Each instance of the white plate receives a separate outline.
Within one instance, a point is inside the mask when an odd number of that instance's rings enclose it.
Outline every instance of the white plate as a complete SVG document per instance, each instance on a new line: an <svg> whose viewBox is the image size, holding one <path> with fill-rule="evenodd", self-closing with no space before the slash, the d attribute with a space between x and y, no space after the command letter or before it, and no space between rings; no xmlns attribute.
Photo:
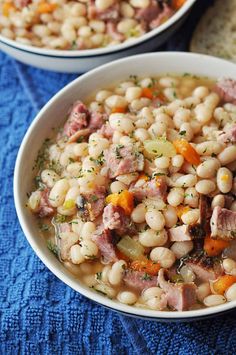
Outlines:
<svg viewBox="0 0 236 355"><path fill-rule="evenodd" d="M168 72L179 74L188 73L216 78L220 76L230 77L236 79L236 65L230 62L216 58L199 54L175 52L159 52L135 56L119 60L102 66L78 78L64 88L49 101L38 114L32 123L24 138L19 151L16 163L14 177L14 192L15 204L19 220L23 230L30 244L38 256L49 269L60 279L75 290L87 297L105 306L130 315L145 318L171 321L176 320L190 320L202 318L230 310L236 306L236 301L213 307L193 311L175 312L163 312L136 308L108 299L85 286L73 277L47 248L45 240L40 237L37 222L35 218L25 206L27 199L27 193L31 190L33 175L32 168L39 149L44 141L48 136L52 128L61 126L64 122L68 109L77 98L82 100L95 91L112 83L127 78L130 74L141 76L148 75L153 76L163 74Z"/></svg>
<svg viewBox="0 0 236 355"><path fill-rule="evenodd" d="M191 8L196 0L187 0L185 4L167 21L155 29L129 42L126 42L118 45L102 48L87 50L53 50L25 45L0 35L0 49L7 53L16 59L24 63L44 69L49 70L63 72L73 72L82 73L103 64L119 58L140 53L142 53L154 50L166 41L180 26L188 14Z"/></svg>

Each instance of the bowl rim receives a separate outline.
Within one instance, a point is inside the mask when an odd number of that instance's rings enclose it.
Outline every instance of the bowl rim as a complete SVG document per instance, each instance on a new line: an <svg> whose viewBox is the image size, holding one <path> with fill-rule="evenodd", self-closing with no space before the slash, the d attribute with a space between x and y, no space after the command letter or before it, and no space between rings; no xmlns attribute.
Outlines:
<svg viewBox="0 0 236 355"><path fill-rule="evenodd" d="M92 49L82 50L62 50L42 48L30 45L23 44L21 43L3 36L0 33L0 42L12 48L28 53L41 56L48 57L60 58L69 59L75 59L91 57L98 57L100 56L118 53L124 51L142 44L166 30L183 17L193 5L197 0L187 0L178 11L165 22L156 28L142 35L136 39L112 46L108 46L103 48Z"/></svg>
<svg viewBox="0 0 236 355"><path fill-rule="evenodd" d="M103 71L108 71L120 64L125 63L129 63L138 58L145 59L147 57L152 57L156 59L171 57L175 60L183 61L191 57L197 59L202 58L208 61L222 64L229 66L236 67L234 63L211 56L196 53L180 52L158 52L154 53L149 53L126 57L103 65L84 74L72 81L54 95L38 113L30 125L21 143L17 156L15 165L13 186L15 206L20 225L29 243L36 254L52 273L67 285L84 296L114 311L117 311L127 315L153 320L166 320L170 321L185 320L196 320L201 318L205 318L226 312L236 307L236 300L224 303L224 304L212 307L195 310L176 312L158 311L130 306L122 304L117 301L109 299L89 289L81 284L72 276L68 276L54 266L50 258L47 257L42 249L38 248L37 244L30 232L26 216L24 216L20 195L20 171L24 156L27 152L26 147L31 135L37 126L44 114L55 101L62 98L65 92L74 86L79 85L81 81L84 82L88 78L93 77L94 74Z"/></svg>

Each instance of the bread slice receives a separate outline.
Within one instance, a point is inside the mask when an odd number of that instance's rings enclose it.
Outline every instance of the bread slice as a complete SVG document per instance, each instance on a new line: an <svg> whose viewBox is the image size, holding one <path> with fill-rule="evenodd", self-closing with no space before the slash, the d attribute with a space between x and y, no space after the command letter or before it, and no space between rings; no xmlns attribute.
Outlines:
<svg viewBox="0 0 236 355"><path fill-rule="evenodd" d="M211 6L203 16L200 21L196 28L191 41L190 46L190 51L194 52L203 53L224 58L232 61L236 62L236 0L216 0L213 6Z"/></svg>

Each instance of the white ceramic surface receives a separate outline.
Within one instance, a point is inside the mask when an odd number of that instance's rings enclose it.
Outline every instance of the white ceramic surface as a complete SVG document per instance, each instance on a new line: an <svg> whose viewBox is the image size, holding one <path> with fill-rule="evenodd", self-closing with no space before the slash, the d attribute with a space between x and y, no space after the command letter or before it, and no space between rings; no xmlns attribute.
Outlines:
<svg viewBox="0 0 236 355"><path fill-rule="evenodd" d="M16 162L14 180L14 190L15 204L19 220L23 230L30 244L38 256L51 271L60 279L68 285L85 296L105 306L128 314L133 316L144 317L149 319L170 320L191 320L206 317L232 309L236 306L236 301L215 307L193 311L175 312L163 312L151 310L141 309L121 304L96 293L83 285L70 274L47 248L45 241L40 237L35 217L29 211L25 206L27 199L27 192L31 190L33 176L32 169L38 151L42 143L48 136L52 127L59 127L65 120L66 113L73 102L78 98L82 100L95 91L112 83L127 78L130 74L140 76L149 75L153 76L168 73L182 74L187 72L197 75L201 75L216 78L220 76L226 76L236 79L236 65L226 61L212 57L196 54L176 52L162 52L158 53L152 53L135 56L119 60L102 66L78 78L68 85L52 98L38 114L28 130L21 145Z"/></svg>
<svg viewBox="0 0 236 355"><path fill-rule="evenodd" d="M0 35L0 49L20 61L30 65L38 67L43 69L61 72L73 72L82 73L100 65L125 56L141 53L153 51L166 41L180 26L188 14L192 6L196 0L187 0L185 4L167 21L159 27L136 39L116 46L87 50L76 50L72 51L66 50L52 50L25 45Z"/></svg>

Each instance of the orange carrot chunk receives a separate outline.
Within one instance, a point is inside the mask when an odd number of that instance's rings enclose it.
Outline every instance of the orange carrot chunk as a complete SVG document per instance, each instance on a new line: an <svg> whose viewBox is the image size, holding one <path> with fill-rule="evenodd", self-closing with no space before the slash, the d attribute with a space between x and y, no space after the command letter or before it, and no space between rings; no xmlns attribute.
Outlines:
<svg viewBox="0 0 236 355"><path fill-rule="evenodd" d="M209 236L207 236L204 240L204 249L208 256L216 256L220 254L225 248L229 246L229 242L227 241L221 240L217 240L213 239Z"/></svg>
<svg viewBox="0 0 236 355"><path fill-rule="evenodd" d="M51 13L56 9L57 5L58 4L54 4L45 2L42 2L38 4L37 12L41 14L50 13Z"/></svg>
<svg viewBox="0 0 236 355"><path fill-rule="evenodd" d="M173 5L174 9L179 10L177 9L181 8L186 1L187 0L174 0L173 3Z"/></svg>
<svg viewBox="0 0 236 355"><path fill-rule="evenodd" d="M3 2L2 8L2 12L3 16L8 17L10 13L11 10L15 10L15 6L10 2L5 2L4 4Z"/></svg>
<svg viewBox="0 0 236 355"><path fill-rule="evenodd" d="M144 88L143 87L142 92L141 96L146 98L153 99L153 90L151 88L145 87L147 88Z"/></svg>
<svg viewBox="0 0 236 355"><path fill-rule="evenodd" d="M157 274L160 269L160 264L147 259L148 258L144 258L142 259L133 261L130 266L132 270L144 272L146 273L154 276L157 275Z"/></svg>
<svg viewBox="0 0 236 355"><path fill-rule="evenodd" d="M224 275L220 277L213 283L213 287L214 291L218 294L223 295L228 288L233 284L236 283L236 276L228 275Z"/></svg>
<svg viewBox="0 0 236 355"><path fill-rule="evenodd" d="M196 151L189 142L184 139L180 139L178 140L173 141L173 145L174 145L177 152L178 153L182 155L188 163L195 165L199 165L201 163L199 154Z"/></svg>
<svg viewBox="0 0 236 355"><path fill-rule="evenodd" d="M121 193L116 193L108 195L106 199L106 203L110 203L115 206L118 206L124 209L126 215L130 215L132 212L134 208L134 200L133 193L132 193L127 190L123 190Z"/></svg>
<svg viewBox="0 0 236 355"><path fill-rule="evenodd" d="M126 113L126 108L124 107L116 107L112 109L112 113Z"/></svg>

